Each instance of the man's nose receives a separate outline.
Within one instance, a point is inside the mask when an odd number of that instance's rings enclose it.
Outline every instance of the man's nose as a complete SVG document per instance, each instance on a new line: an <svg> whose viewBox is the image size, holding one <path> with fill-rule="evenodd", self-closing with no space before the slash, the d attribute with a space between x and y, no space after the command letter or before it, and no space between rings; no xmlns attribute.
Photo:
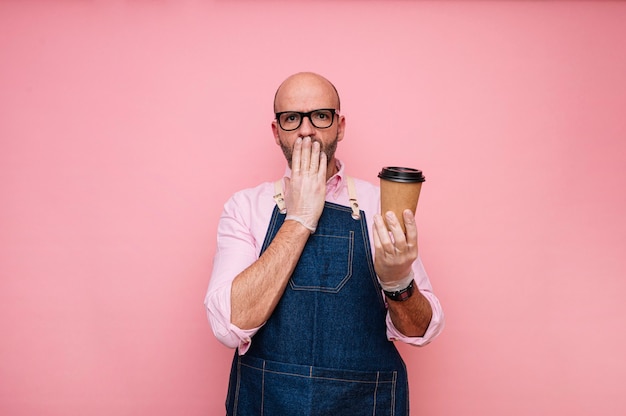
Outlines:
<svg viewBox="0 0 626 416"><path fill-rule="evenodd" d="M301 125L299 128L300 135L303 137L311 135L315 132L315 128L312 123L309 117L304 117L302 121Z"/></svg>

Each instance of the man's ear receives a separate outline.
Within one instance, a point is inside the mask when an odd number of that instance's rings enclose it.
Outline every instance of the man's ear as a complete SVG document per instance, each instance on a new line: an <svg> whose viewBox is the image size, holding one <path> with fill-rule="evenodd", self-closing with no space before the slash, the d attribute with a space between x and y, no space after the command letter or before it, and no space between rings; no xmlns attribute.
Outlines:
<svg viewBox="0 0 626 416"><path fill-rule="evenodd" d="M337 141L341 141L343 139L345 130L345 117L342 115L338 115L338 120L337 140Z"/></svg>
<svg viewBox="0 0 626 416"><path fill-rule="evenodd" d="M278 130L279 128L276 120L273 120L271 124L272 131L275 139L276 144L280 146L280 142L278 134Z"/></svg>

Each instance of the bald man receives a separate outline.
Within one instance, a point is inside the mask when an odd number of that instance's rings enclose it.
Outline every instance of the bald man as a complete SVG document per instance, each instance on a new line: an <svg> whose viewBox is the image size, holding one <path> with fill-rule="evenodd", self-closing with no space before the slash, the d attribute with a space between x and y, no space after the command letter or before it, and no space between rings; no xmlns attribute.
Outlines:
<svg viewBox="0 0 626 416"><path fill-rule="evenodd" d="M419 257L415 219L410 209L403 212L406 235L393 212L385 213L389 229L379 213L379 189L375 185L346 175L344 165L335 155L338 144L345 136L345 118L340 112L340 98L334 84L315 73L298 73L287 78L276 91L274 103L275 118L271 124L274 140L283 152L288 164L283 178L235 193L225 205L218 227L218 242L211 279L205 300L208 317L216 337L227 346L237 349L232 364L226 407L228 415L409 415L409 399L406 367L393 342L398 341L421 347L433 340L443 329L443 313Z"/></svg>

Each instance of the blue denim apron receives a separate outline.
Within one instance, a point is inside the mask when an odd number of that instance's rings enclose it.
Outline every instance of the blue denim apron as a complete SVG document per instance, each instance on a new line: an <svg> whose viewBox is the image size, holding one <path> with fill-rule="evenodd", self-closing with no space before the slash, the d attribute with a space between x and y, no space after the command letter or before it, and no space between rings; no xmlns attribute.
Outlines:
<svg viewBox="0 0 626 416"><path fill-rule="evenodd" d="M243 415L287 416L308 415L356 416L388 415L405 416L409 414L407 373L405 365L393 343L386 338L386 309L374 271L365 216L361 210L359 220L353 220L351 208L327 202L316 231L309 239L281 300L267 322L253 337L250 349L242 357L236 352L232 365L226 404L228 416ZM261 253L267 248L286 217L275 206Z"/></svg>

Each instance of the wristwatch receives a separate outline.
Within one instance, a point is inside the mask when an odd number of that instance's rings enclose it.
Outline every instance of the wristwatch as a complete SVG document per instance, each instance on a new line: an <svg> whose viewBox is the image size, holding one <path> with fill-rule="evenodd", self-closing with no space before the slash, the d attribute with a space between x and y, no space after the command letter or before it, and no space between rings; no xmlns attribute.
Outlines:
<svg viewBox="0 0 626 416"><path fill-rule="evenodd" d="M391 292L383 290L384 293L387 298L392 300L402 302L400 301L405 301L411 297L414 291L414 280L413 279L409 285L406 288Z"/></svg>

